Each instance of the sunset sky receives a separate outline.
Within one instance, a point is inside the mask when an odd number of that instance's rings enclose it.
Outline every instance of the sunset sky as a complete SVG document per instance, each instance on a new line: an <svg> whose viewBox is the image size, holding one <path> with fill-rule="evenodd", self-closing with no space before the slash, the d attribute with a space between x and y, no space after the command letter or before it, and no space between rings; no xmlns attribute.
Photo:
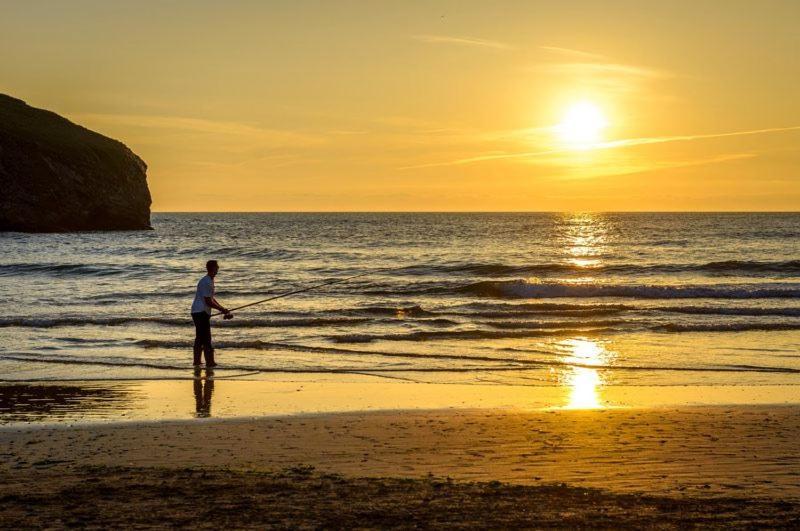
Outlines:
<svg viewBox="0 0 800 531"><path fill-rule="evenodd" d="M0 90L126 143L148 163L154 211L355 211L738 210L800 210L800 1L774 1L428 1L68 1L0 0Z"/></svg>

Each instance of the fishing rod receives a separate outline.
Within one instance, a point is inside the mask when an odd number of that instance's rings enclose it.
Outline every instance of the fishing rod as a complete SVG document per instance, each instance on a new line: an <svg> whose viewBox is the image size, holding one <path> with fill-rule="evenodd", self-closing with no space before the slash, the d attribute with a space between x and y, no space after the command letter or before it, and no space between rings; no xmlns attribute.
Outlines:
<svg viewBox="0 0 800 531"><path fill-rule="evenodd" d="M343 282L368 275L374 273L374 271L370 271L347 277L327 281L303 288L287 292L261 300L243 305L235 308L229 309L229 313L270 301L309 291L318 288ZM222 315L225 314L222 312L218 312L211 315L211 317Z"/></svg>

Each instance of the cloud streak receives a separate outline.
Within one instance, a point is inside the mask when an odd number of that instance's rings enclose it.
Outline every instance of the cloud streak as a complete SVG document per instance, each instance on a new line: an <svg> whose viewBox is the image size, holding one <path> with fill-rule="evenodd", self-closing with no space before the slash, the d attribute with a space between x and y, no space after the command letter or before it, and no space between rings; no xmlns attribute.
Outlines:
<svg viewBox="0 0 800 531"><path fill-rule="evenodd" d="M165 130L176 130L199 134L207 134L231 137L238 137L286 145L308 145L322 143L324 140L322 135L283 129L270 129L237 122L212 120L174 116L147 115L105 114L87 113L72 116L80 121L112 125Z"/></svg>
<svg viewBox="0 0 800 531"><path fill-rule="evenodd" d="M681 135L658 137L646 137L627 139L601 143L592 146L591 150L605 150L645 145L675 142L686 142L709 139L756 135L796 131L800 131L800 126L787 126L789 127L770 128L720 133L693 135ZM412 169L428 167L463 165L497 160L532 159L548 156L573 153L576 151L569 149L548 149L546 150L521 152L513 153L494 153L441 162L424 164L406 167L401 169Z"/></svg>
<svg viewBox="0 0 800 531"><path fill-rule="evenodd" d="M630 65L607 62L600 63L594 62L573 62L571 63L562 63L542 65L535 68L550 73L560 74L578 77L597 76L636 77L652 79L664 78L669 76L666 72Z"/></svg>
<svg viewBox="0 0 800 531"><path fill-rule="evenodd" d="M658 161L646 163L610 164L605 167L601 166L596 169L591 169L587 172L583 171L578 175L568 177L569 180L580 180L588 178L610 177L646 173L671 169L704 165L716 164L738 160L750 159L758 156L753 153L730 153L716 156L697 159L693 159L672 161Z"/></svg>
<svg viewBox="0 0 800 531"><path fill-rule="evenodd" d="M539 49L549 52L570 57L578 58L588 60L605 60L606 56L599 54L568 48L553 46L539 46Z"/></svg>
<svg viewBox="0 0 800 531"><path fill-rule="evenodd" d="M431 35L414 35L413 38L421 42L436 44L445 44L488 48L502 50L510 50L515 48L507 43L496 41L474 38Z"/></svg>
<svg viewBox="0 0 800 531"><path fill-rule="evenodd" d="M795 131L800 130L800 126L787 126L789 127L770 128L720 133L693 135L683 135L659 137L647 137L631 139L626 139L598 144L596 147L600 149L605 149L671 142L677 142L732 137Z"/></svg>

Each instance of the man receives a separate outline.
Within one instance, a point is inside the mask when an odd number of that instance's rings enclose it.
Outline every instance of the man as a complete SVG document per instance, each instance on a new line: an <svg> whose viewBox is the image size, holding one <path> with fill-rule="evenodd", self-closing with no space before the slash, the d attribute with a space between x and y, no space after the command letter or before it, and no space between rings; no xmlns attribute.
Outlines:
<svg viewBox="0 0 800 531"><path fill-rule="evenodd" d="M201 363L201 352L205 353L206 368L212 368L217 365L214 360L214 351L211 340L210 318L213 308L223 313L225 319L233 319L233 314L215 300L215 289L214 278L220 269L217 260L209 260L206 264L207 274L198 283L195 297L191 309L191 313L196 329L196 335L193 352L194 356L194 365L198 367Z"/></svg>

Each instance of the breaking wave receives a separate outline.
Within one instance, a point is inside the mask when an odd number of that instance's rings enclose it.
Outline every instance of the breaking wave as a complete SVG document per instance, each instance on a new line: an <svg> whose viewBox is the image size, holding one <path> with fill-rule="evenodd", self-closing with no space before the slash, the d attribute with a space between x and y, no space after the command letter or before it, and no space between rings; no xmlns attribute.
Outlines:
<svg viewBox="0 0 800 531"><path fill-rule="evenodd" d="M396 334L353 334L330 336L330 340L337 343L367 343L380 340L387 341L405 341L454 340L474 340L545 337L562 337L578 335L583 336L614 332L613 328L605 327L603 328L558 328L554 329L538 328L519 330L498 331L492 330L464 330L442 331L424 331Z"/></svg>
<svg viewBox="0 0 800 531"><path fill-rule="evenodd" d="M80 276L95 277L122 276L139 277L167 273L174 273L185 274L189 272L181 268L141 263L123 264L113 264L37 263L15 263L11 264L0 264L0 276L45 275L63 277Z"/></svg>
<svg viewBox="0 0 800 531"><path fill-rule="evenodd" d="M659 264L649 265L627 264L613 264L590 266L584 266L568 263L532 264L485 264L477 263L416 265L397 269L395 273L421 276L433 274L456 274L486 276L502 276L526 274L544 276L558 274L584 274L588 273L639 274L697 272L726 273L737 275L753 273L788 274L800 274L800 260L776 261L753 261L732 260L693 264Z"/></svg>
<svg viewBox="0 0 800 531"><path fill-rule="evenodd" d="M800 287L729 286L725 285L696 286L686 285L634 285L588 284L549 282L534 283L519 279L506 281L484 281L470 284L459 289L461 293L486 297L507 298L583 298L614 297L648 299L706 298L729 299L787 298L800 297Z"/></svg>
<svg viewBox="0 0 800 531"><path fill-rule="evenodd" d="M193 325L191 318L152 317L101 317L27 318L15 318L0 318L0 327L20 327L43 328L71 327L88 325L101 326L116 326L146 324L154 324L185 327ZM309 317L292 319L271 319L255 318L225 321L220 320L214 324L224 328L273 328L347 326L359 325L374 321L368 318L334 317Z"/></svg>
<svg viewBox="0 0 800 531"><path fill-rule="evenodd" d="M619 364L607 365L588 364L574 361L560 360L537 360L483 356L464 356L393 352L375 352L340 349L325 349L345 354L380 356L396 358L420 358L432 361L458 360L462 362L480 363L479 365L419 366L381 366L325 367L321 366L281 367L253 364L228 364L217 370L225 374L231 371L247 371L251 374L264 373L354 373L369 374L419 372L474 372L497 371L525 371L551 367L578 367L596 370L701 372L725 372L800 373L800 369L784 367L741 364L704 366L632 365ZM149 375L88 378L84 376L76 378L83 381L89 379L115 380L192 379L185 372L192 369L190 365L168 361L162 362L124 357L77 357L65 355L47 355L24 353L0 353L0 360L7 360L47 364L98 366L174 371L171 375L156 377ZM61 377L44 377L43 381L63 381ZM19 380L0 377L3 382ZM249 374L234 374L229 377L245 376Z"/></svg>
<svg viewBox="0 0 800 531"><path fill-rule="evenodd" d="M800 308L768 308L728 307L665 307L657 309L663 312L696 315L717 315L740 316L785 316L790 317L795 316L800 317Z"/></svg>
<svg viewBox="0 0 800 531"><path fill-rule="evenodd" d="M728 332L751 331L770 331L793 330L800 330L800 322L793 323L747 322L741 323L736 322L732 323L706 324L683 324L673 323L655 326L652 330L668 332Z"/></svg>

